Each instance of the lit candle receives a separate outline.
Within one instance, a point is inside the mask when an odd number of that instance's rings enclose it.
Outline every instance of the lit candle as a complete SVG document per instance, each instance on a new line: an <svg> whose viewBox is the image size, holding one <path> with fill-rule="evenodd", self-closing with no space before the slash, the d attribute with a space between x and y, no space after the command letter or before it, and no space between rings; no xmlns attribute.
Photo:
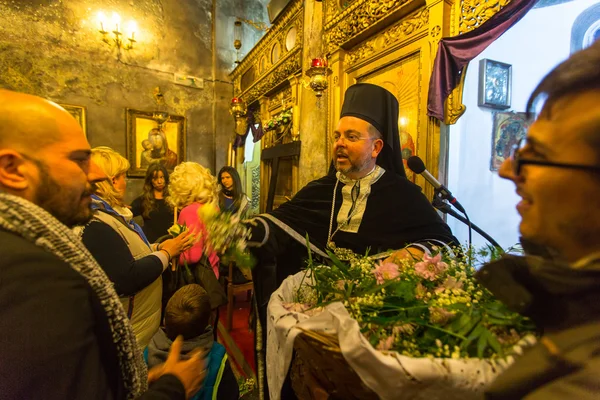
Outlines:
<svg viewBox="0 0 600 400"><path fill-rule="evenodd" d="M130 33L130 36L129 36L131 40L135 40L135 34L137 30L137 26L136 22L132 20L128 24L128 29Z"/></svg>
<svg viewBox="0 0 600 400"><path fill-rule="evenodd" d="M121 18L118 13L114 12L113 11L112 18L112 22L114 23L116 28L116 32L120 32L120 27L119 25L121 21Z"/></svg>
<svg viewBox="0 0 600 400"><path fill-rule="evenodd" d="M323 58L319 58L321 57L312 59L311 66L314 67L326 67L327 65L327 61Z"/></svg>
<svg viewBox="0 0 600 400"><path fill-rule="evenodd" d="M98 12L97 18L99 22L100 26L100 31L102 32L106 31L104 29L104 22L106 21L106 17L104 13L100 11L101 12Z"/></svg>

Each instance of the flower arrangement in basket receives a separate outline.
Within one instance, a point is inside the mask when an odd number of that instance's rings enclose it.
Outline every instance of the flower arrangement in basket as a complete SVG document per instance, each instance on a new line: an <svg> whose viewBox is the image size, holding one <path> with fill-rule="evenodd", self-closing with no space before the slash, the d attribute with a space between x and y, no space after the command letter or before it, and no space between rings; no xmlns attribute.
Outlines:
<svg viewBox="0 0 600 400"><path fill-rule="evenodd" d="M351 316L358 322L361 332L376 349L396 352L409 357L451 358L456 359L476 357L490 359L502 357L525 336L533 332L534 326L529 320L509 310L475 279L473 263L488 261L498 256L497 250L490 248L477 251L457 247L451 251L445 248L439 248L431 255L424 254L421 259L407 258L377 261L368 256L358 255L347 249L336 248L329 252L330 265L317 265L310 256L306 273L310 275L310 279L304 279L297 291L295 307L315 313L315 309L341 301Z"/></svg>
<svg viewBox="0 0 600 400"><path fill-rule="evenodd" d="M266 132L274 130L283 125L289 124L292 120L293 108L288 108L277 115L273 118L269 119L263 126L263 130Z"/></svg>

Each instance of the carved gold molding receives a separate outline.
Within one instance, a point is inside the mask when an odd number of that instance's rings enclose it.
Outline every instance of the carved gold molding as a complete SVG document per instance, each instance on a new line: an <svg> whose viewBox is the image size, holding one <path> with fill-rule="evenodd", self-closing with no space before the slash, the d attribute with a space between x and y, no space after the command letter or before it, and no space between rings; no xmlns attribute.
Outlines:
<svg viewBox="0 0 600 400"><path fill-rule="evenodd" d="M361 44L347 54L346 61L349 66L356 64L359 60L363 60L385 49L394 44L415 34L428 26L429 20L429 10L425 8L414 13L372 38Z"/></svg>
<svg viewBox="0 0 600 400"><path fill-rule="evenodd" d="M268 110L271 112L280 108L282 112L285 107L283 107L282 104L287 106L291 102L292 94L292 90L291 86L287 86L270 96L269 97L269 103Z"/></svg>
<svg viewBox="0 0 600 400"><path fill-rule="evenodd" d="M460 117L464 114L466 110L466 106L462 102L463 93L465 77L466 76L467 66L465 66L462 71L461 78L459 83L456 88L452 91L446 100L444 105L445 109L444 122L445 124L450 125L455 124Z"/></svg>
<svg viewBox="0 0 600 400"><path fill-rule="evenodd" d="M327 53L331 53L352 38L400 8L412 0L357 0L348 7L342 11L338 12L331 20L327 21L324 28ZM331 11L331 4L327 8L327 12Z"/></svg>
<svg viewBox="0 0 600 400"><path fill-rule="evenodd" d="M458 27L458 35L474 29L484 23L504 7L509 4L511 0L460 0L460 17Z"/></svg>
<svg viewBox="0 0 600 400"><path fill-rule="evenodd" d="M239 95L241 84L241 78L247 71L253 67L258 81L261 76L269 75L273 71L280 68L281 61L290 54L302 48L303 40L303 14L302 10L303 0L294 0L287 8L283 15L278 20L260 40L233 71L229 75L234 84L234 91L236 95ZM292 26L296 26L296 40L293 48L288 51L285 46L285 41L288 31ZM281 55L279 60L271 64L271 50L277 41L280 45L280 49ZM260 63L264 56L267 66L263 69L260 68Z"/></svg>
<svg viewBox="0 0 600 400"><path fill-rule="evenodd" d="M324 0L325 6L325 22L327 23L331 21L335 16L335 15L341 11L341 8L339 2L341 0Z"/></svg>
<svg viewBox="0 0 600 400"><path fill-rule="evenodd" d="M254 84L241 94L241 96L247 104L250 104L274 88L279 84L285 81L291 75L301 70L302 66L302 62L301 58L302 54L301 48L297 48L286 55L284 60L273 70L269 74L258 80Z"/></svg>

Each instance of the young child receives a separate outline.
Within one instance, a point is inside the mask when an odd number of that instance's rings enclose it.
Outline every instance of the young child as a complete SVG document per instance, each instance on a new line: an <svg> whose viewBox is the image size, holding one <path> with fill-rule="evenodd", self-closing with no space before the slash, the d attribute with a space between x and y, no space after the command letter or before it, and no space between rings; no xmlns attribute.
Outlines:
<svg viewBox="0 0 600 400"><path fill-rule="evenodd" d="M216 392L216 399L235 400L239 398L239 389L235 377L228 361L225 349L222 345L214 341L212 322L212 313L208 294L200 285L192 284L182 287L176 291L167 304L165 311L165 329L159 329L144 352L145 358L149 368L162 363L166 361L172 343L179 335L183 336L184 341L181 352L183 357L197 348L208 349L207 362L207 374L201 389L191 400L213 399L213 393Z"/></svg>

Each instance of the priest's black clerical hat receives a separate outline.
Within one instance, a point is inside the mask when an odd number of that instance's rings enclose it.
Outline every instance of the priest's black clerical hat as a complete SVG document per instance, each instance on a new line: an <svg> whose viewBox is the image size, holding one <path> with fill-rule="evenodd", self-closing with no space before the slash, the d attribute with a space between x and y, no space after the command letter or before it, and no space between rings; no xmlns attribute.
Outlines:
<svg viewBox="0 0 600 400"><path fill-rule="evenodd" d="M384 142L384 146L377 159L377 164L387 171L395 173L402 176L406 176L402 161L402 157L398 127L399 105L395 96L387 90L380 86L366 83L361 83L350 86L346 91L340 117L350 116L358 118L368 122L374 126L381 134Z"/></svg>

